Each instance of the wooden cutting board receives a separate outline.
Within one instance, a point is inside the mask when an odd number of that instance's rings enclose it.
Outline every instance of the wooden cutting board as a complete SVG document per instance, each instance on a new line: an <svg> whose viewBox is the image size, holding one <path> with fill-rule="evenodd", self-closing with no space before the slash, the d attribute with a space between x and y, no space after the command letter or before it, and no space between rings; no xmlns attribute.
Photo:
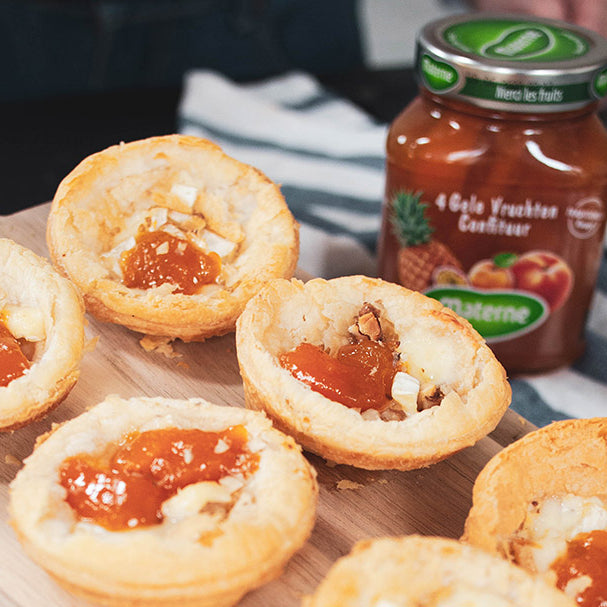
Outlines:
<svg viewBox="0 0 607 607"><path fill-rule="evenodd" d="M329 466L320 457L308 456L318 472L320 494L316 525L310 540L292 559L279 579L247 595L239 607L294 607L299 605L302 595L313 591L333 562L350 551L355 541L368 537L417 533L459 538L471 503L471 489L478 472L495 452L535 428L531 423L509 410L495 431L476 445L426 469L408 472L360 470L343 465ZM230 335L197 344L175 343L175 358L144 351L139 343L140 336L122 327L100 322L89 316L86 333L89 339L99 337L96 347L83 357L80 379L66 400L45 419L9 434L0 434L0 603L4 607L73 607L84 604L58 587L44 572L26 557L7 521L8 487L23 459L31 453L37 437L50 429L52 425L70 419L111 394L127 397L141 395L181 398L202 397L215 403L243 406L243 391L236 358L234 336ZM0 216L0 236L10 238L46 257L45 228L49 205L44 204L10 216Z"/></svg>

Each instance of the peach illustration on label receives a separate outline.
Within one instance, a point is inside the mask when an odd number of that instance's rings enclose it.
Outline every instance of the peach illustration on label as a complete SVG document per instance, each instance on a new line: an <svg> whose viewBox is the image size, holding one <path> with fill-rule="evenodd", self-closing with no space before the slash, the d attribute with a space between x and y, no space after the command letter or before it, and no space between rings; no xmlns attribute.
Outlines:
<svg viewBox="0 0 607 607"><path fill-rule="evenodd" d="M549 251L539 250L525 253L519 256L511 268L516 280L516 288L534 293L542 297L548 304L552 312L559 308L567 299L573 286L573 274L571 269L561 257Z"/></svg>

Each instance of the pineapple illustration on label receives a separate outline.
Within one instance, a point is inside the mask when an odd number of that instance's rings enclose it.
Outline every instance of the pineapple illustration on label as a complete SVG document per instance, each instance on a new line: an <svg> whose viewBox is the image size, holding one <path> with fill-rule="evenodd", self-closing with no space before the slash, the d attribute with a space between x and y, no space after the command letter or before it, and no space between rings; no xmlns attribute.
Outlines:
<svg viewBox="0 0 607 607"><path fill-rule="evenodd" d="M433 238L434 229L426 215L427 204L421 200L422 192L412 192L404 190L396 192L391 202L391 225L400 245L397 257L399 283L412 290L423 291L434 284L457 285L468 284L460 262L451 250L443 243Z"/></svg>

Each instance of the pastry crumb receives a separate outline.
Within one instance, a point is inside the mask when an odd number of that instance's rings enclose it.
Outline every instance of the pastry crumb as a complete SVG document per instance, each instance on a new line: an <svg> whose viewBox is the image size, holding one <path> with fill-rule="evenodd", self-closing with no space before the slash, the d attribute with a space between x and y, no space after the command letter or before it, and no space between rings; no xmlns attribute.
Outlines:
<svg viewBox="0 0 607 607"><path fill-rule="evenodd" d="M7 454L4 459L5 463L9 465L13 465L20 466L22 465L22 462L18 458L11 454Z"/></svg>
<svg viewBox="0 0 607 607"><path fill-rule="evenodd" d="M84 346L84 352L86 353L94 351L101 336L97 335L87 340Z"/></svg>
<svg viewBox="0 0 607 607"><path fill-rule="evenodd" d="M345 479L341 479L336 485L337 490L353 490L362 488L365 485L352 481Z"/></svg>
<svg viewBox="0 0 607 607"><path fill-rule="evenodd" d="M156 352L172 359L183 356L175 351L172 344L172 339L168 337L164 337L145 335L139 342L141 347L147 352Z"/></svg>

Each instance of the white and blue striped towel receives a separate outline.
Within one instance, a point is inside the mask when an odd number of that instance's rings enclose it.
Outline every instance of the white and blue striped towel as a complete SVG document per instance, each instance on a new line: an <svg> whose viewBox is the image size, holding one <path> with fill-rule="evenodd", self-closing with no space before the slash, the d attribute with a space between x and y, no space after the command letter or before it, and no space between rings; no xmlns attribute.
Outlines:
<svg viewBox="0 0 607 607"><path fill-rule="evenodd" d="M196 71L187 75L179 111L179 132L205 137L217 142L228 154L261 170L281 186L286 200L301 226L300 268L310 274L327 278L352 274L375 275L375 246L379 228L384 177L384 148L387 126L376 122L353 104L332 94L306 73L290 73L261 83L238 85L212 72ZM557 419L607 415L607 263L604 259L588 326L588 344L586 352L572 367L541 375L512 379L513 397L512 408L539 427Z"/></svg>

